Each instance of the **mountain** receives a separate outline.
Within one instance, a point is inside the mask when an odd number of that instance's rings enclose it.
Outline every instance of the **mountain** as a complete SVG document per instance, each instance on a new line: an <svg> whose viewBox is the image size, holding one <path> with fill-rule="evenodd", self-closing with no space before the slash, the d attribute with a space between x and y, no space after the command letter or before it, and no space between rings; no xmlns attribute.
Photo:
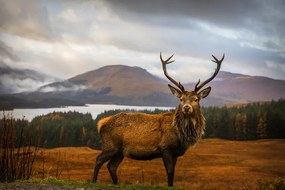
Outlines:
<svg viewBox="0 0 285 190"><path fill-rule="evenodd" d="M268 101L280 99L285 97L285 80L277 80L266 77L260 76L252 76L233 73L222 71L220 71L216 78L207 85L212 87L212 90L210 96L214 99L213 103L211 99L207 100L207 104L214 105L224 105L245 103L261 101ZM190 83L186 85L188 88L192 88L196 85L194 83Z"/></svg>
<svg viewBox="0 0 285 190"><path fill-rule="evenodd" d="M110 66L107 66L75 76L65 81L54 83L40 87L40 91L46 92L52 90L52 91L73 90L82 90L86 89L100 91L103 89L111 89L108 91L108 95L113 96L117 96L124 97L133 96L137 97L144 96L148 95L154 92L164 92L168 89L164 87L166 86L161 87L161 83L165 84L167 82L151 74L144 69L137 67L133 67L121 65L114 65Z"/></svg>
<svg viewBox="0 0 285 190"><path fill-rule="evenodd" d="M22 92L27 91L32 91L37 90L38 87L44 84L47 84L60 79L53 77L52 77L42 73L37 72L33 70L27 69L18 69L10 67L4 63L0 61L0 94L9 94Z"/></svg>
<svg viewBox="0 0 285 190"><path fill-rule="evenodd" d="M168 92L166 87L161 85L167 82L151 74L144 69L137 67L132 67L121 65L114 65L112 66L106 66L99 69L82 74L69 79L70 82L75 82L84 81L84 85L88 88L95 89L110 87L111 91L107 95L125 97L129 96L133 96L137 97L150 95L155 92Z"/></svg>
<svg viewBox="0 0 285 190"><path fill-rule="evenodd" d="M113 65L111 66L107 66L85 73L78 75L67 80L46 85L41 87L38 92L33 93L31 97L51 97L56 98L65 97L66 99L75 100L82 104L87 103L123 104L130 105L146 105L165 106L169 102L174 104L175 100L169 92L166 81L155 76L146 71L146 70L139 67L133 67L121 65Z"/></svg>
<svg viewBox="0 0 285 190"><path fill-rule="evenodd" d="M256 76L238 75L234 74L234 75L230 77L226 77L221 80L217 80L212 82L213 91L213 95L218 97L222 97L223 99L232 101L238 103L250 102L261 101L268 101L280 99L285 97L285 81L281 80L277 80L266 77L260 76ZM222 76L224 72L221 72Z"/></svg>
<svg viewBox="0 0 285 190"><path fill-rule="evenodd" d="M66 80L45 85L33 92L13 94L13 98L19 101L19 97L27 102L22 107L29 105L33 107L48 107L72 105L82 105L90 103L116 104L131 105L173 106L175 106L180 102L171 93L167 86L168 81L157 77L151 74L144 69L137 67L133 67L121 65L107 66L75 76ZM213 105L220 106L232 104L236 104L259 101L268 101L280 99L285 97L285 81L259 76L251 76L221 71L215 79L206 86L212 86L212 91L208 98L201 101L202 106L208 106ZM189 83L184 85L186 89L191 90L195 87L195 83ZM10 104L12 108L14 106Z"/></svg>

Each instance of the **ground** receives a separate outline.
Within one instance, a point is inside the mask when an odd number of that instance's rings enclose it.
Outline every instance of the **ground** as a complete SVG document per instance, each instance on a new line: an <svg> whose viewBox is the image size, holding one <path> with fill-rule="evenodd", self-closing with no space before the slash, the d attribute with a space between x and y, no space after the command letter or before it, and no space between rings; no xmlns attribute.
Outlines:
<svg viewBox="0 0 285 190"><path fill-rule="evenodd" d="M88 188L80 187L64 186L60 186L49 184L32 183L22 182L15 182L13 183L0 183L0 190L109 190L110 188L101 188L103 187L97 188ZM114 190L119 189L119 188L112 188ZM120 187L120 189L120 190L124 190L122 189Z"/></svg>
<svg viewBox="0 0 285 190"><path fill-rule="evenodd" d="M189 149L186 154L178 159L174 181L174 185L180 187L187 189L257 189L259 181L270 180L274 180L280 178L285 178L285 139L275 140L239 141L230 141L218 139L206 139L200 141L196 146ZM40 178L55 177L59 179L75 181L91 181L96 156L101 152L85 147L80 147L78 148L67 148L45 149L39 151L39 155L36 160L33 177ZM124 159L118 170L119 183L127 183L166 186L166 173L161 159L156 159L149 161L139 161L128 159ZM104 165L99 173L98 180L101 183L111 183L111 179L107 170L106 164ZM48 187L44 186L39 189L53 189Z"/></svg>
<svg viewBox="0 0 285 190"><path fill-rule="evenodd" d="M72 188L65 187L61 187L49 184L50 185L46 184L30 183L15 182L13 183L0 183L0 190L71 190Z"/></svg>

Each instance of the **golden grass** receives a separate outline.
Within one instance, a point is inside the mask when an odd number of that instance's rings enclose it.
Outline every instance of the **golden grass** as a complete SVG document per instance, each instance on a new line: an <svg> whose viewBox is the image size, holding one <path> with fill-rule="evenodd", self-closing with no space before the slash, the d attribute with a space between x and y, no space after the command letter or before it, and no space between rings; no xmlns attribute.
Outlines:
<svg viewBox="0 0 285 190"><path fill-rule="evenodd" d="M206 139L200 141L196 146L188 150L185 155L179 158L177 162L175 177L174 182L175 186L183 187L187 189L256 189L258 180L272 180L280 177L285 178L285 140L268 140L246 141L230 141L218 139ZM96 157L100 152L86 147L73 148L66 148L43 149L36 160L34 177L57 177L58 179L78 181L90 181L92 177L93 169ZM125 158L118 170L119 183L139 183L166 186L166 173L161 159L157 159L150 161L138 161ZM98 178L101 183L112 183L105 164L100 171Z"/></svg>

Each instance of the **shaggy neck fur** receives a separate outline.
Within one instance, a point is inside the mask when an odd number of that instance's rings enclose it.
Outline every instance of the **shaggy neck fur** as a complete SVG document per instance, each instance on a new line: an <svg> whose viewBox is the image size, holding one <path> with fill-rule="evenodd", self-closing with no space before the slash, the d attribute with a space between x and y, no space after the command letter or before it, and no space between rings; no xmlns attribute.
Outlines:
<svg viewBox="0 0 285 190"><path fill-rule="evenodd" d="M175 112L174 121L174 126L178 128L179 133L180 137L182 143L188 145L192 145L196 143L201 138L204 133L205 125L205 119L203 115L201 114L200 110L196 110L191 114L184 114L181 110L180 106L178 106Z"/></svg>

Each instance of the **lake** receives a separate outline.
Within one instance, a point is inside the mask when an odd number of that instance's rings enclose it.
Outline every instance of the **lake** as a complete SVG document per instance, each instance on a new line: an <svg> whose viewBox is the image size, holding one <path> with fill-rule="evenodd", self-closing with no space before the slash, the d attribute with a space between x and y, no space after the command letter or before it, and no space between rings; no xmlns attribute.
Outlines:
<svg viewBox="0 0 285 190"><path fill-rule="evenodd" d="M61 112L76 111L82 113L89 113L92 115L93 119L96 119L97 115L105 111L119 109L124 109L143 110L149 110L154 111L152 110L159 109L166 110L173 109L173 107L169 107L141 106L135 106L115 105L94 104L88 104L85 106L72 106L57 108L39 108L19 109L15 109L11 111L5 111L6 116L7 115L11 115L12 114L15 119L20 119L24 118L30 121L35 117L38 116L43 115L54 112ZM4 114L0 114L0 118L2 118Z"/></svg>

